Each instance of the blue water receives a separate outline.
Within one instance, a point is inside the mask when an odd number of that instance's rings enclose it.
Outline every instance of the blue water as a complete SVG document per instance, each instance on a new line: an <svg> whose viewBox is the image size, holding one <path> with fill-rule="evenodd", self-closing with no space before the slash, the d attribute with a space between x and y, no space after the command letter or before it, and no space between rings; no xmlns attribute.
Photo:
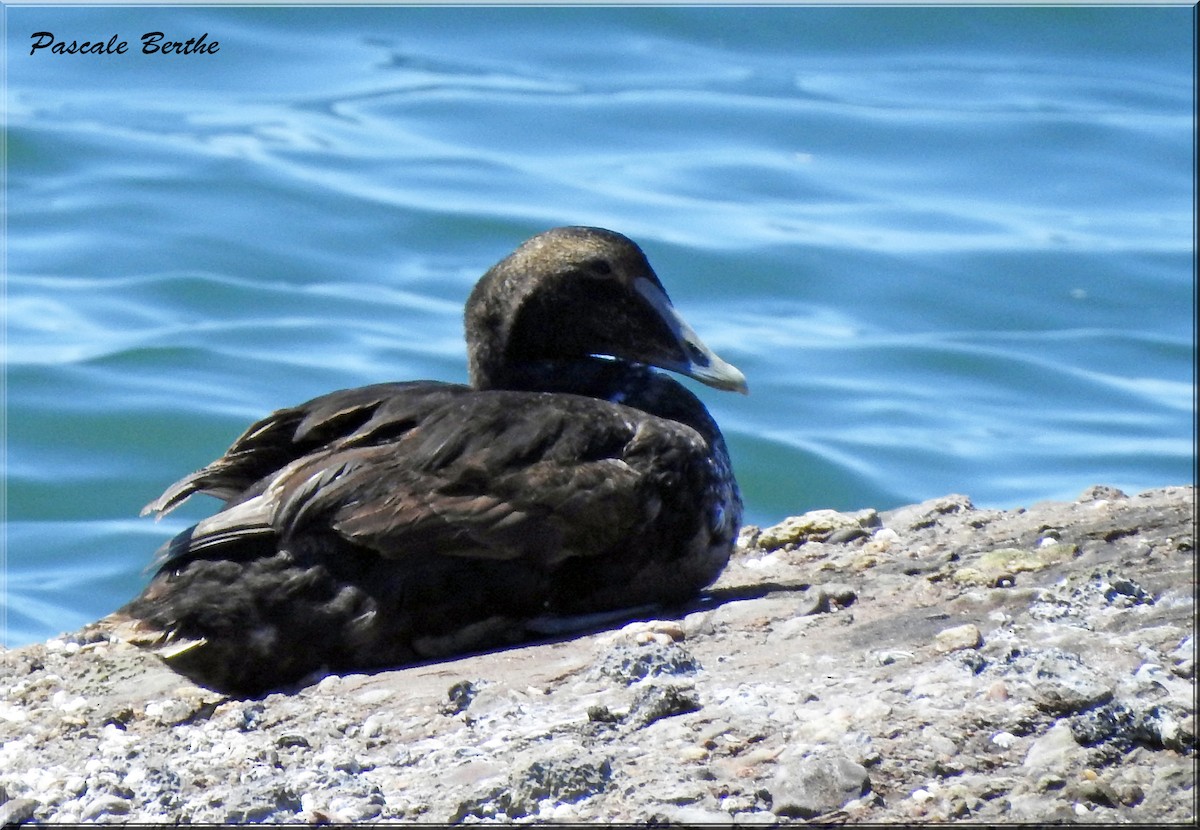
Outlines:
<svg viewBox="0 0 1200 830"><path fill-rule="evenodd" d="M995 508L1073 497L1094 482L1138 490L1195 481L1194 14L1192 8L7 8L6 535L6 644L22 644L109 613L145 585L144 565L161 542L216 506L209 500L157 524L137 512L174 480L217 456L254 418L329 390L390 379L466 379L460 310L475 277L526 237L556 224L614 227L641 242L680 310L713 348L748 375L749 398L700 388L727 436L754 524L815 508L890 507L957 491ZM31 34L42 30L63 41L127 40L125 55L29 54ZM152 31L219 42L216 55L140 55L140 36Z"/></svg>

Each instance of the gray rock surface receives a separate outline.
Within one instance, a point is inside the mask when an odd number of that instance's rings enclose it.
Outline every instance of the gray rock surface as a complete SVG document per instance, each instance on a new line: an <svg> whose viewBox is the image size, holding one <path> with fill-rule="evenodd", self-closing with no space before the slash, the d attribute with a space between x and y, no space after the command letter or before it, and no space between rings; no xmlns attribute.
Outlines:
<svg viewBox="0 0 1200 830"><path fill-rule="evenodd" d="M819 511L766 529L746 528L734 560L712 591L688 608L665 610L601 630L500 651L369 675L331 676L294 694L236 701L188 683L149 656L92 628L0 654L0 816L5 822L518 821L609 821L758 824L816 821L986 821L1191 822L1195 817L1195 507L1193 487L1170 487L1132 496L1097 486L1075 501L1008 511L975 509L964 496L950 496L884 513Z"/></svg>

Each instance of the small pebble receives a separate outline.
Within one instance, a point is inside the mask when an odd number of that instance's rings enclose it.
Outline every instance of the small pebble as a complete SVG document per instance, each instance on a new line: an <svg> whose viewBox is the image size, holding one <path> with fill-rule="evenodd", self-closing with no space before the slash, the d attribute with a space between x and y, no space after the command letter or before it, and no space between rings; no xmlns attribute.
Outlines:
<svg viewBox="0 0 1200 830"><path fill-rule="evenodd" d="M373 738L379 737L382 733L385 720L386 719L384 715L376 713L368 716L363 722L361 726L361 734L366 737Z"/></svg>
<svg viewBox="0 0 1200 830"><path fill-rule="evenodd" d="M1119 793L1119 797L1122 804L1131 807L1138 805L1144 800L1145 794L1143 789L1137 783L1126 785Z"/></svg>
<svg viewBox="0 0 1200 830"><path fill-rule="evenodd" d="M1115 808L1120 804L1120 800L1111 785L1101 780L1087 780L1080 786L1079 793L1082 798L1104 807Z"/></svg>
<svg viewBox="0 0 1200 830"><path fill-rule="evenodd" d="M74 712L87 706L87 699L80 695L72 696L65 690L58 690L51 698L51 704L56 708L64 712Z"/></svg>
<svg viewBox="0 0 1200 830"><path fill-rule="evenodd" d="M103 815L122 815L128 813L130 809L130 804L128 800L114 795L105 794L97 797L88 802L83 809L81 816L84 821L92 820Z"/></svg>
<svg viewBox="0 0 1200 830"><path fill-rule="evenodd" d="M570 803L561 803L554 806L550 812L549 817L552 821L563 822L569 821L576 817L577 813L575 806Z"/></svg>
<svg viewBox="0 0 1200 830"><path fill-rule="evenodd" d="M742 563L745 568L752 570L759 570L772 567L779 564L779 558L776 554L772 553L757 558L747 559Z"/></svg>
<svg viewBox="0 0 1200 830"><path fill-rule="evenodd" d="M1006 731L1001 731L994 734L990 739L993 744L1003 749L1008 749L1014 746L1020 739L1011 733Z"/></svg>
<svg viewBox="0 0 1200 830"><path fill-rule="evenodd" d="M915 655L912 651L892 650L882 651L876 653L876 658L880 665L887 666L901 661L905 661L913 659Z"/></svg>

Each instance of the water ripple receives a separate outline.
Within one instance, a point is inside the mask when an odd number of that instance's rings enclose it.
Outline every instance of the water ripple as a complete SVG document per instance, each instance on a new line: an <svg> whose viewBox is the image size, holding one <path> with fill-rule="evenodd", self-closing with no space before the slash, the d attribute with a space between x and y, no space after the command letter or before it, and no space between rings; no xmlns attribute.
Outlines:
<svg viewBox="0 0 1200 830"><path fill-rule="evenodd" d="M8 272L6 276L8 643L30 641L106 613L137 591L154 548L215 505L192 504L163 524L132 518L170 482L214 458L255 418L335 388L403 378L466 379L461 306L476 277L521 239L555 224L609 225L641 241L677 305L708 343L747 373L751 396L722 395L693 384L726 431L752 523L818 507L888 507L957 491L995 507L1069 497L1101 481L1132 491L1194 479L1194 49L1191 9L883 8L110 8L8 7ZM183 30L208 31L226 44L216 62L24 60L28 31L155 30L168 19Z"/></svg>

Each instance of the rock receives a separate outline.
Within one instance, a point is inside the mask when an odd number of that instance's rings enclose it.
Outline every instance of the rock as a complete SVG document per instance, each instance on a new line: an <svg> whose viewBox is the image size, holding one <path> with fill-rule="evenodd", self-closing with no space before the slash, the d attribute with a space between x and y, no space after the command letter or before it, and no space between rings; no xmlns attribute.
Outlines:
<svg viewBox="0 0 1200 830"><path fill-rule="evenodd" d="M1189 824L1195 820L1194 589L1194 488L1168 487L1124 498L1097 490L1096 498L1001 511L973 507L966 497L950 496L887 512L866 511L797 520L793 540L769 552L747 536L714 588L692 603L610 619L584 635L548 625L545 640L389 671L328 677L297 691L237 701L191 684L145 652L112 640L97 626L17 649L0 650L0 817L6 821L127 823L512 821L592 823L713 822L739 826L800 820L880 824L964 820L984 824L1057 820Z"/></svg>
<svg viewBox="0 0 1200 830"><path fill-rule="evenodd" d="M1053 715L1060 715L1087 710L1111 699L1113 695L1112 688L1084 663L1078 655L1057 650L1048 650L1038 655L1033 672L1034 686L1032 697L1036 706Z"/></svg>
<svg viewBox="0 0 1200 830"><path fill-rule="evenodd" d="M129 812L131 806L129 800L115 795L101 795L85 803L81 816L84 821L92 821L102 816L109 815L124 815Z"/></svg>
<svg viewBox="0 0 1200 830"><path fill-rule="evenodd" d="M835 607L845 608L851 605L857 598L857 588L843 583L829 582L818 586L820 593L825 599L825 610Z"/></svg>
<svg viewBox="0 0 1200 830"><path fill-rule="evenodd" d="M1180 641L1178 645L1170 654L1172 672L1182 678L1191 679L1195 677L1194 665L1195 655L1195 644L1194 637L1189 634Z"/></svg>
<svg viewBox="0 0 1200 830"><path fill-rule="evenodd" d="M1080 749L1070 726L1060 723L1049 730L1031 744L1024 760L1024 766L1037 769L1056 769L1064 766L1071 756Z"/></svg>
<svg viewBox="0 0 1200 830"><path fill-rule="evenodd" d="M864 527L844 527L834 530L823 540L829 544L844 544L857 539L869 537L871 535L868 529Z"/></svg>
<svg viewBox="0 0 1200 830"><path fill-rule="evenodd" d="M589 676L596 678L611 678L628 685L649 677L662 676L681 676L692 675L700 670L700 665L688 650L674 642L664 643L652 640L647 642L631 644L618 643L605 652L589 672Z"/></svg>
<svg viewBox="0 0 1200 830"><path fill-rule="evenodd" d="M701 706L693 688L674 685L658 685L652 684L642 688L634 700L628 716L629 721L640 726L647 726L664 718L700 710Z"/></svg>
<svg viewBox="0 0 1200 830"><path fill-rule="evenodd" d="M1097 779L1095 780L1086 780L1077 787L1075 793L1078 798L1107 808L1115 808L1121 804L1121 800L1112 786L1106 782Z"/></svg>
<svg viewBox="0 0 1200 830"><path fill-rule="evenodd" d="M1133 706L1113 701L1071 719L1069 726L1076 740L1084 746L1093 746L1107 742L1114 743L1120 752L1139 744L1157 749L1166 748L1193 754L1195 747L1194 730L1182 726L1194 720L1194 713L1175 711L1168 705Z"/></svg>
<svg viewBox="0 0 1200 830"><path fill-rule="evenodd" d="M1038 571L1071 558L1078 553L1078 546L1073 544L1051 543L1028 549L1007 547L989 551L978 558L973 566L961 567L954 570L952 578L963 584L993 587L1011 587L1017 583L1019 574Z"/></svg>
<svg viewBox="0 0 1200 830"><path fill-rule="evenodd" d="M486 820L501 817L519 818L543 813L543 805L552 813L566 814L558 808L606 791L612 777L612 761L586 752L577 757L566 756L528 761L513 773L505 786L491 787L484 795L468 798L460 802L449 818L450 823L459 823L470 817Z"/></svg>
<svg viewBox="0 0 1200 830"><path fill-rule="evenodd" d="M466 710L474 699L478 691L474 683L465 679L452 685L447 693L448 701L442 708L442 713L448 715L456 715Z"/></svg>
<svg viewBox="0 0 1200 830"><path fill-rule="evenodd" d="M847 607L853 603L857 597L855 590L847 585L836 583L831 583L826 585L812 586L804 590L798 590L793 593L796 603L791 612L793 619L789 628L799 630L807 624L796 619L814 615L827 613Z"/></svg>
<svg viewBox="0 0 1200 830"><path fill-rule="evenodd" d="M1076 500L1081 503L1088 502L1127 499L1128 497L1124 492L1114 487L1103 485L1094 485L1084 490Z"/></svg>
<svg viewBox="0 0 1200 830"><path fill-rule="evenodd" d="M771 812L777 816L810 819L835 810L870 791L870 780L867 769L843 756L801 758L783 767L770 789L771 799Z"/></svg>
<svg viewBox="0 0 1200 830"><path fill-rule="evenodd" d="M1155 598L1135 581L1109 572L1105 577L1096 576L1101 583L1101 589L1106 600L1111 603L1118 603L1123 607L1141 604L1153 604Z"/></svg>
<svg viewBox="0 0 1200 830"><path fill-rule="evenodd" d="M797 517L791 517L778 524L762 530L756 537L755 544L758 548L769 551L778 549L790 544L796 545L811 541L827 541L835 532L839 534L837 544L867 535L867 528L876 527L880 521L875 510L866 510L851 514L840 513L830 510L814 510Z"/></svg>
<svg viewBox="0 0 1200 830"><path fill-rule="evenodd" d="M14 827L30 820L40 805L35 800L27 798L17 798L0 803L0 828Z"/></svg>
<svg viewBox="0 0 1200 830"><path fill-rule="evenodd" d="M918 530L934 527L946 517L956 514L962 514L974 510L974 506L969 498L964 495L954 494L929 500L920 504L898 509L885 515L884 525L895 529Z"/></svg>
<svg viewBox="0 0 1200 830"><path fill-rule="evenodd" d="M710 825L727 826L731 823L729 814L720 811L691 806L672 806L665 808L662 818L668 823L686 826L697 826ZM655 822L649 821L649 826L655 826Z"/></svg>
<svg viewBox="0 0 1200 830"><path fill-rule="evenodd" d="M612 777L612 761L607 758L586 757L582 759L560 759L549 761L535 761L515 775L510 786L506 812L513 818L538 813L538 804L546 798L556 803L571 803L602 792L607 788Z"/></svg>
<svg viewBox="0 0 1200 830"><path fill-rule="evenodd" d="M977 649L982 643L982 637L977 625L969 623L942 630L935 635L933 643L934 649L942 654L966 649Z"/></svg>

